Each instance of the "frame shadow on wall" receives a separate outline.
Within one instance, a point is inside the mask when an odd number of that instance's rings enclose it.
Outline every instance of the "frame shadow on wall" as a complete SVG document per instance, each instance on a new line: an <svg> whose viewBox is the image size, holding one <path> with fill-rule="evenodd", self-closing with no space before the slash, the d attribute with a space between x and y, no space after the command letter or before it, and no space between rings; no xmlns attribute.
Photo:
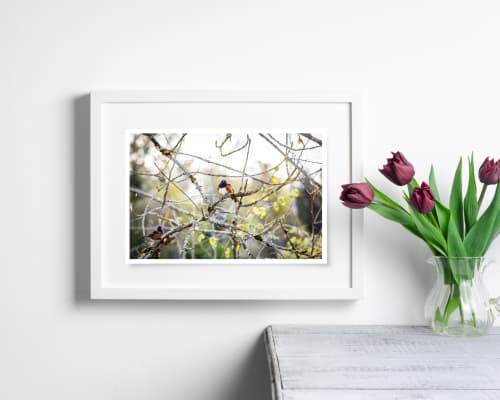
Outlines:
<svg viewBox="0 0 500 400"><path fill-rule="evenodd" d="M76 303L85 302L89 302L90 296L90 95L85 95L74 98L73 103L74 122L73 131L73 171L74 219L73 223L74 231L74 299Z"/></svg>

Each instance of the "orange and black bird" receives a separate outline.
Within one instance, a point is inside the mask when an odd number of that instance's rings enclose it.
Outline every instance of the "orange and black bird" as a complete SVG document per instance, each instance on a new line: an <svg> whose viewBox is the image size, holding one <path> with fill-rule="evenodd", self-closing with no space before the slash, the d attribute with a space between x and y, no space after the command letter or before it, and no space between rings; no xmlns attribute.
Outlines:
<svg viewBox="0 0 500 400"><path fill-rule="evenodd" d="M219 184L217 188L220 195L223 196L227 194L233 194L234 192L230 183L223 179Z"/></svg>
<svg viewBox="0 0 500 400"><path fill-rule="evenodd" d="M160 240L162 237L164 232L161 226L158 226L154 231L144 237L147 238L148 238L152 240Z"/></svg>
<svg viewBox="0 0 500 400"><path fill-rule="evenodd" d="M233 188L230 183L229 183L224 179L220 181L219 186L217 186L217 190L221 196L222 197L226 195L227 194L234 194L234 192ZM236 200L233 195L231 196L235 202Z"/></svg>

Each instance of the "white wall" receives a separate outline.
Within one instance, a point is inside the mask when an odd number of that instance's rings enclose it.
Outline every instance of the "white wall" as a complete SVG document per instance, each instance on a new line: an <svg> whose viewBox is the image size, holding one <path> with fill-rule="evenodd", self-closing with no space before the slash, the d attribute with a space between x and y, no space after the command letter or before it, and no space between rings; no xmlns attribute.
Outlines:
<svg viewBox="0 0 500 400"><path fill-rule="evenodd" d="M88 301L88 130L86 92L98 89L348 89L361 90L364 96L364 154L366 174L385 184L376 170L391 150L399 149L407 154L423 177L431 160L435 161L441 183L446 185L459 155L475 150L479 159L489 154L500 158L500 59L498 50L500 5L497 1L336 1L256 0L252 1L94 0L0 0L0 118L2 129L2 242L0 399L101 400L124 399L223 400L269 399L267 375L261 332L270 323L376 323L411 324L423 322L422 305L433 276L423 263L427 249L396 226L371 215L365 217L365 298L357 302L246 302ZM490 273L489 287L500 294L500 272ZM500 261L500 242L489 254Z"/></svg>

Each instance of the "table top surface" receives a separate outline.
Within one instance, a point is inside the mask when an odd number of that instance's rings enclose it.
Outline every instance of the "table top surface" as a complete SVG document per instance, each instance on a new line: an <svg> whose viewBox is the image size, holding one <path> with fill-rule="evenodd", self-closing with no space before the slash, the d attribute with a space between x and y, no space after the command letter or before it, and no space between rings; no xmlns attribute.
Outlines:
<svg viewBox="0 0 500 400"><path fill-rule="evenodd" d="M389 399L400 400L487 400L500 399L500 328L493 328L487 336L466 338L438 336L426 327L402 326L354 326L272 325L265 330L265 341L271 376L273 400L362 400L366 399L375 400Z"/></svg>

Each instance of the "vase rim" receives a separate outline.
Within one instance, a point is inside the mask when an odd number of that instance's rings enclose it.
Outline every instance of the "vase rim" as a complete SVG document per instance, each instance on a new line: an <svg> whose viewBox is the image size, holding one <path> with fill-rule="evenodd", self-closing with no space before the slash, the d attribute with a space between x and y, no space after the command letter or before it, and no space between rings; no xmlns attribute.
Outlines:
<svg viewBox="0 0 500 400"><path fill-rule="evenodd" d="M485 263L489 264L495 261L494 260L490 258L483 256L431 256L426 259L426 263L432 264L434 260L442 260L451 259L459 261L462 260L480 260Z"/></svg>
<svg viewBox="0 0 500 400"><path fill-rule="evenodd" d="M488 259L488 257L482 256L432 256L428 258L432 258L430 259L438 258L442 259L447 258L456 258L460 259L460 258L464 259L477 258L481 258Z"/></svg>

